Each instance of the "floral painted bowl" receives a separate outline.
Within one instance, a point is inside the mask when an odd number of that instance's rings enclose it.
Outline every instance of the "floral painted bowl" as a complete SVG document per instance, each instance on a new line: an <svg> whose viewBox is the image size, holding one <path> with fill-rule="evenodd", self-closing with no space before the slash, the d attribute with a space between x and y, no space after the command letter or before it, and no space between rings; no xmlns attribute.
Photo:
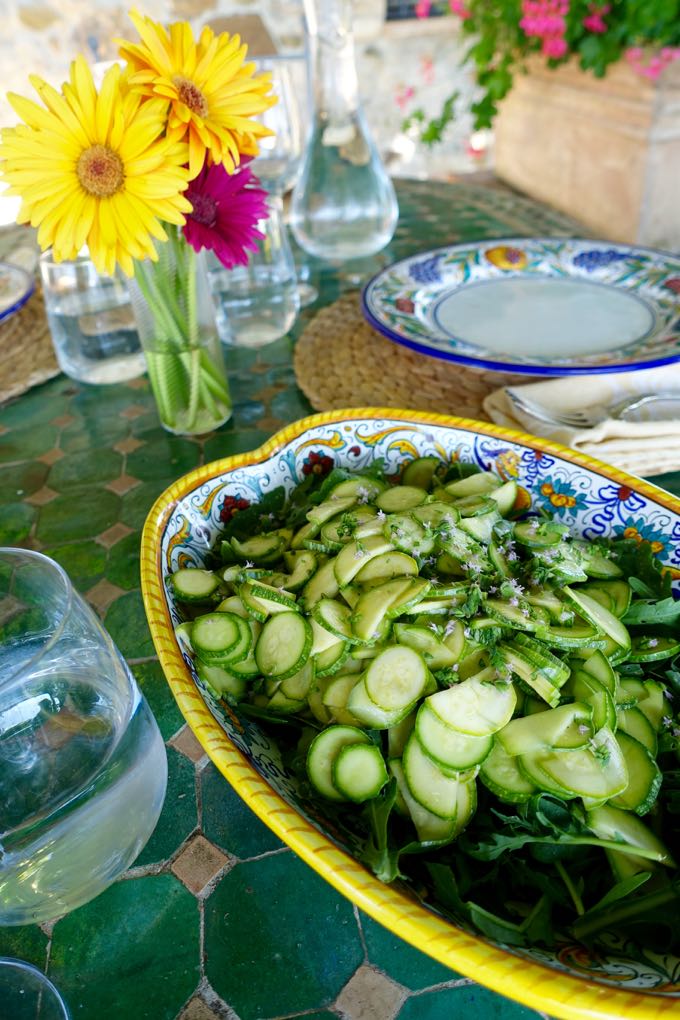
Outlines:
<svg viewBox="0 0 680 1020"><path fill-rule="evenodd" d="M680 501L650 484L556 444L497 426L441 415L390 409L357 409L315 415L288 426L255 451L205 465L177 480L156 502L147 519L142 540L142 587L147 615L157 652L175 697L190 727L219 769L255 813L306 862L359 907L396 934L451 968L530 1006L564 1018L634 1018L657 1020L680 1007L680 961L613 937L608 956L593 956L582 945L566 944L557 952L504 947L451 922L420 901L411 889L383 884L355 860L355 836L305 797L284 765L272 735L211 696L179 649L172 626L182 619L164 578L181 566L200 566L228 518L281 484L289 490L311 472L324 474L334 465L360 470L377 457L383 457L390 475L416 455L436 455L447 461L468 461L517 481L534 505L543 506L583 536L622 535L648 541L662 562L680 578Z"/></svg>

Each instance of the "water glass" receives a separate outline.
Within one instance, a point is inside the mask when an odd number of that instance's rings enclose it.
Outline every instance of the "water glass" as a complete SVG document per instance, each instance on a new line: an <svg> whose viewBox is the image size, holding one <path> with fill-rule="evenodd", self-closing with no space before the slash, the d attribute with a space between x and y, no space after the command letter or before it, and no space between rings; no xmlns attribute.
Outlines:
<svg viewBox="0 0 680 1020"><path fill-rule="evenodd" d="M258 250L251 254L247 265L227 270L211 252L208 258L209 283L215 306L217 327L220 338L226 344L255 348L263 346L285 335L292 327L297 317L300 305L295 264L282 215L282 202L277 196L269 196L270 217L257 225L264 237L258 244Z"/></svg>
<svg viewBox="0 0 680 1020"><path fill-rule="evenodd" d="M58 564L37 552L3 547L0 551L0 926L37 923L62 915L99 894L132 863L148 839L160 814L166 787L167 765L164 743L149 708L114 643Z"/></svg>
<svg viewBox="0 0 680 1020"><path fill-rule="evenodd" d="M32 965L22 961L6 958L0 958L0 1017L4 1020L69 1020L69 1014L66 1006L58 991L49 979Z"/></svg>
<svg viewBox="0 0 680 1020"><path fill-rule="evenodd" d="M41 255L39 262L43 293L49 327L59 366L66 375L81 382L95 384L117 383L132 379L144 373L145 365L125 279L118 269L114 276L106 276L99 273L87 254L72 261L55 262L50 250Z"/></svg>

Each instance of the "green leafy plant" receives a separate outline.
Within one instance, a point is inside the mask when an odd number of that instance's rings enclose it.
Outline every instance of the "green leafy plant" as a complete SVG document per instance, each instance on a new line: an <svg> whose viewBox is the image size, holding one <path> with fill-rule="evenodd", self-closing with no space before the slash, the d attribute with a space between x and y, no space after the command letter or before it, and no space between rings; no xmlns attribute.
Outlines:
<svg viewBox="0 0 680 1020"><path fill-rule="evenodd" d="M576 58L581 68L603 78L611 65L624 58L642 77L657 79L667 65L680 58L680 0L611 0L604 2L597 0L451 0L432 3L422 0L417 7L418 16L427 16L432 10L449 10L459 18L463 38L470 43L464 57L464 63L472 63L482 95L472 106L475 130L491 126L501 101L511 90L516 73L525 69L526 60L533 55L541 55L551 68ZM421 138L436 140L441 137L440 118L452 119L453 109L450 96L440 116L429 123L422 117Z"/></svg>

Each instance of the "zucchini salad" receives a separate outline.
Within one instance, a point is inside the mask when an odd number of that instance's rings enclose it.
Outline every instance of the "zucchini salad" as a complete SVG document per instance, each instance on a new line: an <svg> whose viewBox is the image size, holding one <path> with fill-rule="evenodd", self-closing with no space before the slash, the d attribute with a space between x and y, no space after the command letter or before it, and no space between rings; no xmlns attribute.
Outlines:
<svg viewBox="0 0 680 1020"><path fill-rule="evenodd" d="M360 858L382 881L405 880L434 908L507 945L553 946L564 939L599 942L613 930L660 952L680 952L680 934L673 922L680 890L676 861L680 831L680 720L680 603L672 597L669 578L647 544L628 539L581 539L543 511L523 505L516 484L463 463L448 465L431 456L406 463L396 484L384 476L380 462L358 475L336 468L325 479L311 474L287 496L281 487L232 517L204 569L179 569L168 580L186 615L176 634L209 691L273 731L305 794L325 804L321 812L363 834Z"/></svg>

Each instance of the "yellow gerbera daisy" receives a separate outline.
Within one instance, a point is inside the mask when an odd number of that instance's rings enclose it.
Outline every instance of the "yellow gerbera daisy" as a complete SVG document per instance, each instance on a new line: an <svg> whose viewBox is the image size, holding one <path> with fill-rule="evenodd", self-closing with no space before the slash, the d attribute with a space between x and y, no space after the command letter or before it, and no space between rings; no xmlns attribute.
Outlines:
<svg viewBox="0 0 680 1020"><path fill-rule="evenodd" d="M162 25L133 11L130 16L140 35L140 43L136 44L121 40L120 54L128 62L129 86L147 96L163 97L169 105L168 134L172 139L188 139L190 179L196 178L204 163L207 150L213 162L223 164L228 172L233 172L244 152L258 152L254 140L272 133L252 118L276 103L275 97L269 95L271 84L269 74L253 75L255 64L244 62L247 50L238 36L225 33L217 35L208 27L203 28L198 43L194 40L191 28L186 22L172 23L168 30Z"/></svg>
<svg viewBox="0 0 680 1020"><path fill-rule="evenodd" d="M192 206L182 194L188 183L187 146L164 137L166 106L161 100L143 101L142 97L120 90L120 69L116 64L106 73L99 95L94 86L91 71L82 56L72 63L70 78L60 93L36 76L30 79L45 107L12 93L8 100L25 123L1 131L0 152L0 173L10 186L7 193L21 196L22 204L18 220L38 228L38 242L43 249L52 246L56 261L74 258L85 243L99 271L111 274L118 263L127 275L133 275L133 259L157 258L152 238L168 239L159 220L182 225Z"/></svg>

